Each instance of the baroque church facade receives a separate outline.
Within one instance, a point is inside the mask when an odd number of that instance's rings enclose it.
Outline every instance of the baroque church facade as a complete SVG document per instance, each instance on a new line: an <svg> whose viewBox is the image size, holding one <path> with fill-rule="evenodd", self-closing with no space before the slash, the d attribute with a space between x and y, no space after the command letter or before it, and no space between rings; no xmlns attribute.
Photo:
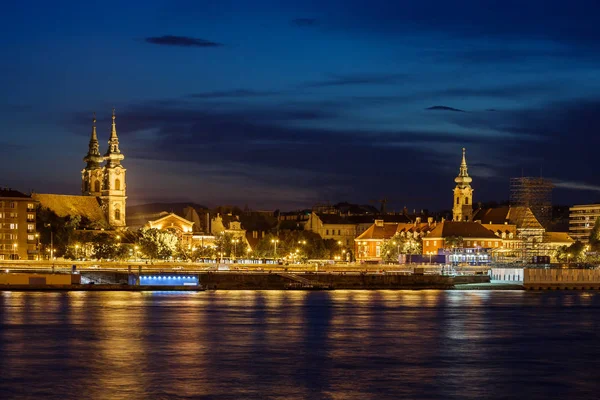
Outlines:
<svg viewBox="0 0 600 400"><path fill-rule="evenodd" d="M111 132L106 153L101 155L96 129L96 119L94 114L91 136L87 154L83 159L86 164L85 168L81 171L82 185L82 196L92 196L98 198L109 226L113 228L123 228L127 225L125 221L126 203L126 170L120 163L125 158L119 147L119 141L116 128L116 115L113 107Z"/></svg>
<svg viewBox="0 0 600 400"><path fill-rule="evenodd" d="M120 150L116 127L116 116L113 108L112 119L112 127L108 144L108 148L104 156L100 152L100 146L96 130L96 119L94 113L91 136L89 143L87 155L83 159L86 164L85 168L81 171L81 195L32 193L32 199L39 203L40 208L49 210L59 217L64 218L77 216L81 218L82 227L87 230L126 229L125 215L126 207L126 170L121 163L124 157Z"/></svg>

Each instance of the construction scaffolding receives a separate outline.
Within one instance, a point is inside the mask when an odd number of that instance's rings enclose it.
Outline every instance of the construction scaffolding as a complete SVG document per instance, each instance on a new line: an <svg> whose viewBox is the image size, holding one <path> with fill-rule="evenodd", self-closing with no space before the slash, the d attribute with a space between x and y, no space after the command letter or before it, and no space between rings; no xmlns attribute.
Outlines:
<svg viewBox="0 0 600 400"><path fill-rule="evenodd" d="M510 178L510 203L511 207L528 207L543 227L547 228L551 221L552 217L552 193L553 185L551 181L544 178L528 177Z"/></svg>

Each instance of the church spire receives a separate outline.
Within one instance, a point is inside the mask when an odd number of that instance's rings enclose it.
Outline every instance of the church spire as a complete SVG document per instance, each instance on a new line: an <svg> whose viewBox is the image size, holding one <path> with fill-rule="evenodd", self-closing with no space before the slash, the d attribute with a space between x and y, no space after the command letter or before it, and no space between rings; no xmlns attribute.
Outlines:
<svg viewBox="0 0 600 400"><path fill-rule="evenodd" d="M112 127L110 139L119 141L118 140L116 129L116 124L115 120L116 118L115 113L115 109L113 106L112 111Z"/></svg>
<svg viewBox="0 0 600 400"><path fill-rule="evenodd" d="M92 128L91 137L89 143L88 152L84 160L87 164L86 168L91 169L98 168L103 159L99 151L99 144L96 131L96 115L94 112L92 122Z"/></svg>
<svg viewBox="0 0 600 400"><path fill-rule="evenodd" d="M108 165L112 167L120 164L120 160L124 158L119 149L119 140L117 135L115 119L116 121L115 110L113 106L112 115L112 125L111 134L110 138L108 142L109 146L107 151L104 157L108 161Z"/></svg>
<svg viewBox="0 0 600 400"><path fill-rule="evenodd" d="M468 175L466 159L466 150L464 147L462 150L462 160L461 162L458 176L455 179L456 184L457 182L457 186L467 186L472 182L472 178Z"/></svg>
<svg viewBox="0 0 600 400"><path fill-rule="evenodd" d="M468 176L466 158L466 149L464 148L462 148L462 162L461 162L459 175L462 176Z"/></svg>

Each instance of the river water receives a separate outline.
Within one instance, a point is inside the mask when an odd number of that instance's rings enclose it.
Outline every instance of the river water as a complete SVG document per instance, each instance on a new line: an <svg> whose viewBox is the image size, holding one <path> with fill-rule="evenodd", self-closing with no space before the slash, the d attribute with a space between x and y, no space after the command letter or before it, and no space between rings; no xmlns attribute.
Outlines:
<svg viewBox="0 0 600 400"><path fill-rule="evenodd" d="M0 399L163 399L242 399L246 398L315 399L372 399L395 398L422 399L552 399L600 399L600 292L446 291L220 291L197 293L135 292L0 293Z"/></svg>

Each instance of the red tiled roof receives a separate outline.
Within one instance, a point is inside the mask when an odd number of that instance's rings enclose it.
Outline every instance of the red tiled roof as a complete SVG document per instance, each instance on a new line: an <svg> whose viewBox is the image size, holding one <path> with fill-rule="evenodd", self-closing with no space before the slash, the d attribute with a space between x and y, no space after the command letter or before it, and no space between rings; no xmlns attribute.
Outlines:
<svg viewBox="0 0 600 400"><path fill-rule="evenodd" d="M356 238L356 240L360 240L379 239L383 240L392 238L397 233L415 233L413 232L425 233L434 227L426 223L415 224L411 223L403 223L385 222L381 225L373 224L369 228Z"/></svg>
<svg viewBox="0 0 600 400"><path fill-rule="evenodd" d="M485 228L482 224L474 222L466 222L446 221L438 224L425 238L442 238L453 237L472 238L485 239L498 238L492 231Z"/></svg>

